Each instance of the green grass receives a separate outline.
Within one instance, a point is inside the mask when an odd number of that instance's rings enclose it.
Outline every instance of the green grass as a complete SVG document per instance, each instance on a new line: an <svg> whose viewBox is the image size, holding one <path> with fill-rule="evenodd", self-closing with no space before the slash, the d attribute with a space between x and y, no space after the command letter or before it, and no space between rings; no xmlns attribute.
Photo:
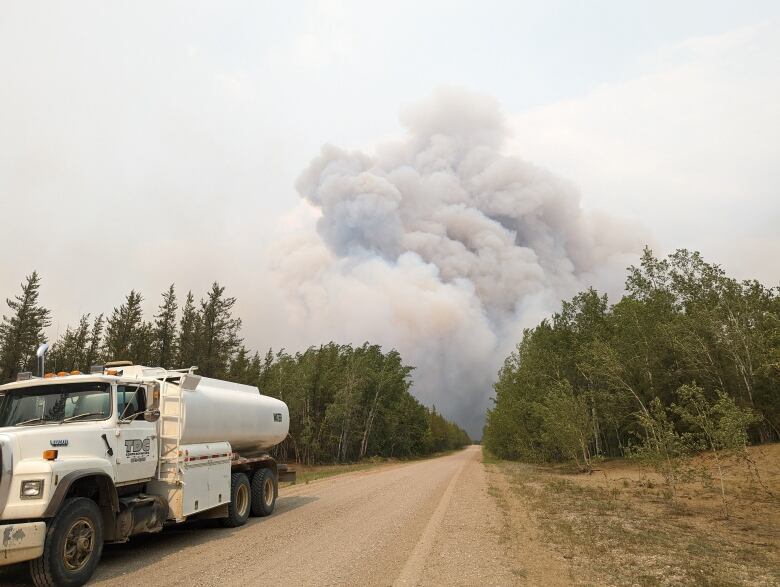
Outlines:
<svg viewBox="0 0 780 587"><path fill-rule="evenodd" d="M491 453L488 449L483 446L482 449L482 462L485 464L497 464L502 462L501 460Z"/></svg>

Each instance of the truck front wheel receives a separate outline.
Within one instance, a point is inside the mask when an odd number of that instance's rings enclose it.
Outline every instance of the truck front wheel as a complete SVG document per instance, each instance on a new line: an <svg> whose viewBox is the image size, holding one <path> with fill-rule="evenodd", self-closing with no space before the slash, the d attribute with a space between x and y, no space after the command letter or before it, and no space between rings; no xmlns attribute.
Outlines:
<svg viewBox="0 0 780 587"><path fill-rule="evenodd" d="M221 519L222 525L226 527L236 527L244 525L249 517L251 506L251 495L250 484L247 475L241 472L236 472L231 475L231 499L228 505L228 516Z"/></svg>
<svg viewBox="0 0 780 587"><path fill-rule="evenodd" d="M85 584L95 571L102 553L103 543L103 530L101 514L97 504L90 499L78 497L66 500L60 511L53 519L47 530L44 546L44 551L41 557L30 562L31 576L36 587L77 587Z"/></svg>

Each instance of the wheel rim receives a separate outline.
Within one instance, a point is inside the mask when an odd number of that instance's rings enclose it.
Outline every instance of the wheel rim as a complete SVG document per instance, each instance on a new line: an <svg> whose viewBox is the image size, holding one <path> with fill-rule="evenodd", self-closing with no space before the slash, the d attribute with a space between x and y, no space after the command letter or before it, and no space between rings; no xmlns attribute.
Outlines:
<svg viewBox="0 0 780 587"><path fill-rule="evenodd" d="M237 513L241 516L245 515L248 509L249 501L249 492L247 488L247 485L242 483L237 489L236 498L236 509Z"/></svg>
<svg viewBox="0 0 780 587"><path fill-rule="evenodd" d="M274 487L273 480L269 477L264 480L263 496L264 496L265 505L269 507L273 504L274 498Z"/></svg>
<svg viewBox="0 0 780 587"><path fill-rule="evenodd" d="M66 569L70 571L77 571L83 568L87 563L91 557L94 550L95 542L95 527L92 521L87 518L78 518L71 526L66 533L63 551L63 562Z"/></svg>

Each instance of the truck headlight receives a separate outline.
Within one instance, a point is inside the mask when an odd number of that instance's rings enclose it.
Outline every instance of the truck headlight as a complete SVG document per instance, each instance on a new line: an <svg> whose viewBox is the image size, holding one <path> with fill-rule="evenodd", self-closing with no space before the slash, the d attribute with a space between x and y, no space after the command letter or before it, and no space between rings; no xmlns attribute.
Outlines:
<svg viewBox="0 0 780 587"><path fill-rule="evenodd" d="M44 480L40 479L35 480L28 480L22 481L20 496L21 499L34 499L42 497L43 492Z"/></svg>

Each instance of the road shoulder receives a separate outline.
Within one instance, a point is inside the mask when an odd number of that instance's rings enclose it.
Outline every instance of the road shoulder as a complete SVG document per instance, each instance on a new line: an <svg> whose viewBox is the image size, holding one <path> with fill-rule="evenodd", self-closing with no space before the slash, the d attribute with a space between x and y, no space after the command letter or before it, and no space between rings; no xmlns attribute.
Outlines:
<svg viewBox="0 0 780 587"><path fill-rule="evenodd" d="M503 539L503 521L496 500L491 497L486 470L482 462L481 449L468 449L467 459L454 482L448 504L437 526L429 552L419 578L419 585L490 585L495 586L516 585L521 581L522 569L509 555L507 544Z"/></svg>
<svg viewBox="0 0 780 587"><path fill-rule="evenodd" d="M527 584L616 585L740 585L760 587L780 584L777 532L771 526L776 513L776 500L760 494L754 486L732 502L732 515L728 519L717 513L716 488L693 483L679 485L677 500L671 501L662 494L661 480L650 477L629 461L603 463L599 471L591 475L565 472L560 468L503 461L487 465L492 492L504 514L509 538L526 574ZM764 481L773 485L771 474L765 474Z"/></svg>

